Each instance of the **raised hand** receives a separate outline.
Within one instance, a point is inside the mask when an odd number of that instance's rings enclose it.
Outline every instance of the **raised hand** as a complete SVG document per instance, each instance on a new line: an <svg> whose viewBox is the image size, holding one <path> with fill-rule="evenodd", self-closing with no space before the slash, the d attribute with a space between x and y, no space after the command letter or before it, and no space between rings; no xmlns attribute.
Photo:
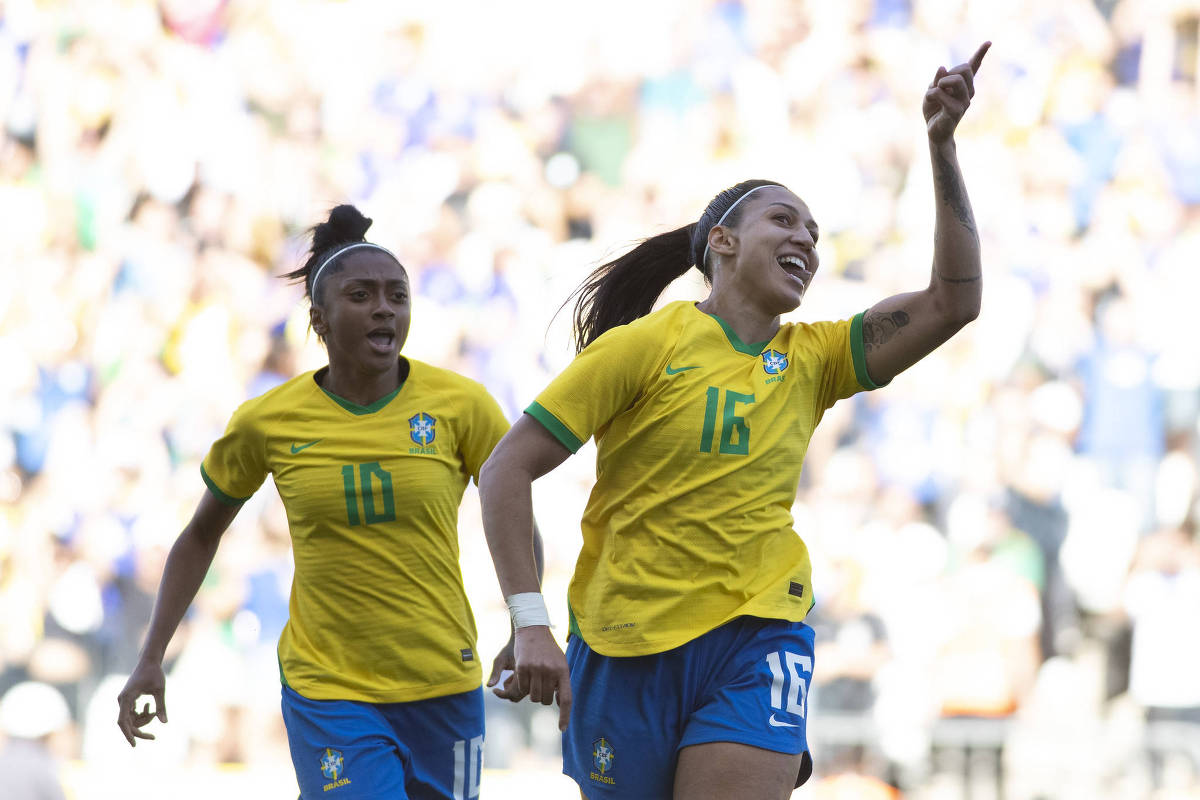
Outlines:
<svg viewBox="0 0 1200 800"><path fill-rule="evenodd" d="M960 64L949 70L940 66L924 96L922 111L927 124L927 133L931 142L940 143L950 140L959 122L969 106L974 93L974 79L992 42L983 43L966 63Z"/></svg>

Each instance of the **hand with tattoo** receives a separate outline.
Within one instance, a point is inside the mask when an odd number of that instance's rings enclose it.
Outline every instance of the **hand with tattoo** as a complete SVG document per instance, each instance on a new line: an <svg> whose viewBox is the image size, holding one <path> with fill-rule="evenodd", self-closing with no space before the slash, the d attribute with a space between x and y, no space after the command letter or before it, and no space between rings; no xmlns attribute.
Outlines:
<svg viewBox="0 0 1200 800"><path fill-rule="evenodd" d="M974 78L991 43L985 41L967 62L956 66L949 70L940 66L924 96L922 111L927 124L927 133L931 143L939 144L950 140L958 124L969 106L974 93Z"/></svg>

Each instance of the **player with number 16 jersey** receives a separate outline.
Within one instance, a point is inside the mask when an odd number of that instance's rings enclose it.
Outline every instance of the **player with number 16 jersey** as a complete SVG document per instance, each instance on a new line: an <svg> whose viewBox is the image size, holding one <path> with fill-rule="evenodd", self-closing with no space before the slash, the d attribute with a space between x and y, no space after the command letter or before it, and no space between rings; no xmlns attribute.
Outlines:
<svg viewBox="0 0 1200 800"><path fill-rule="evenodd" d="M791 510L808 441L824 412L837 400L876 386L865 373L861 315L839 323L783 324L769 342L743 343L724 321L687 302L678 302L596 338L526 410L572 452L594 434L597 442L597 479L582 519L583 545L569 593L572 627L593 650L611 656L638 656L672 649L740 615L801 622L812 605L808 549L792 527Z"/></svg>

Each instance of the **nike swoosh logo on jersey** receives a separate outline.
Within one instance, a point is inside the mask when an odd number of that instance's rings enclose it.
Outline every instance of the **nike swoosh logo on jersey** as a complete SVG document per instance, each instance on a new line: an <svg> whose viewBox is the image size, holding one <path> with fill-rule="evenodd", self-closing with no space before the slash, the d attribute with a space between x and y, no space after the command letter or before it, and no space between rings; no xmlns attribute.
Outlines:
<svg viewBox="0 0 1200 800"><path fill-rule="evenodd" d="M308 448L322 441L322 439L318 439L308 443L298 446L294 443L292 443L291 448L291 453L296 454L303 450Z"/></svg>
<svg viewBox="0 0 1200 800"><path fill-rule="evenodd" d="M700 365L677 368L673 368L669 363L665 370L667 375L674 375L686 371L694 369L699 368Z"/></svg>
<svg viewBox="0 0 1200 800"><path fill-rule="evenodd" d="M770 726L775 727L798 727L800 725L781 721L779 721L776 719L774 714L772 714L769 719Z"/></svg>

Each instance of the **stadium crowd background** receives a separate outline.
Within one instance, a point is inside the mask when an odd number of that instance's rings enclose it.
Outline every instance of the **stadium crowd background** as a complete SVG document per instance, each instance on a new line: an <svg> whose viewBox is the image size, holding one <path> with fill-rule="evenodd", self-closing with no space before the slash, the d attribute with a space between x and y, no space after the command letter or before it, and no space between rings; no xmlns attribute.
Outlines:
<svg viewBox="0 0 1200 800"><path fill-rule="evenodd" d="M1200 2L1179 0L844 0L840 2L733 0L431 2L5 0L0 6L0 249L0 692L28 679L57 687L70 713L42 726L70 798L107 798L141 784L199 798L221 788L289 799L295 791L281 723L274 644L286 614L291 561L284 516L269 486L240 513L169 655L168 725L132 752L115 727L116 693L135 658L166 552L203 491L197 465L239 402L323 361L298 290L276 277L300 263L304 231L337 202L352 201L376 220L370 237L396 251L415 282L413 329L404 352L482 380L513 419L572 354L561 301L603 256L694 217L716 191L748 176L781 179L808 202L822 227L822 273L794 319L846 318L887 295L925 285L932 246L932 196L919 102L936 66L962 62L984 38L994 41L957 139L984 246L985 297L979 321L884 390L838 404L814 437L793 515L813 554L819 650L809 729L819 772L797 797L957 797L966 785L979 797L1200 797L1200 466L1200 352L1193 313L1200 296ZM498 702L489 705L487 797L575 796L560 775L553 713ZM565 636L565 595L593 464L590 447L535 487L535 508L547 545L546 593ZM471 490L461 517L462 565L488 660L509 632ZM698 276L673 286L669 298L702 297Z"/></svg>

